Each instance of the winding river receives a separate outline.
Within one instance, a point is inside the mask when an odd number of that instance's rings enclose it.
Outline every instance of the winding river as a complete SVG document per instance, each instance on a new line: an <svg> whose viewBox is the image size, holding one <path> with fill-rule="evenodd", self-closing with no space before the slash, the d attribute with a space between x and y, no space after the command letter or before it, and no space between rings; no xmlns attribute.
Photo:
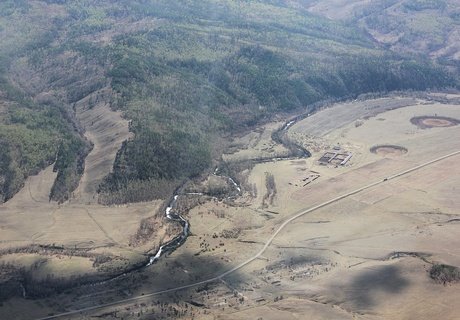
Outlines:
<svg viewBox="0 0 460 320"><path fill-rule="evenodd" d="M188 221L180 215L174 212L174 209L176 206L177 201L180 195L179 194L175 194L165 211L165 215L169 220L177 222L182 226L182 232L170 241L162 245L158 250L155 255L150 257L149 261L146 267L148 267L153 264L163 255L174 250L182 245L186 240L189 234L190 230L190 225Z"/></svg>
<svg viewBox="0 0 460 320"><path fill-rule="evenodd" d="M148 267L156 262L164 255L172 252L185 243L190 232L190 223L182 216L175 212L177 205L178 198L182 196L197 195L204 195L200 193L186 193L182 194L180 188L175 193L165 210L165 217L171 221L179 223L182 228L182 232L171 240L159 247L155 254L149 257L149 261L144 267ZM297 117L287 122L279 129L272 134L272 139L276 142L284 145L292 152L300 157L307 157L311 156L310 152L302 147L297 145L293 145L286 146L286 139L281 138L281 135L297 122L302 119L309 116L311 114L305 114ZM214 171L213 175L222 177L228 180L235 190L241 195L242 187L231 177L219 175L219 166ZM292 157L289 155L285 157L278 157L259 161L261 162L284 160Z"/></svg>

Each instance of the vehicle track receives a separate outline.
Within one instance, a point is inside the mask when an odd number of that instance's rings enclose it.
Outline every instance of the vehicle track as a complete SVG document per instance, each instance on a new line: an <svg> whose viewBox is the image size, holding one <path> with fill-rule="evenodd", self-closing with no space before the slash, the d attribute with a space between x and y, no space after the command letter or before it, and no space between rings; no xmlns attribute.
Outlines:
<svg viewBox="0 0 460 320"><path fill-rule="evenodd" d="M100 230L105 236L108 239L114 244L119 244L116 240L112 238L99 222L95 219L92 213L86 208L84 208L88 216L97 226Z"/></svg>

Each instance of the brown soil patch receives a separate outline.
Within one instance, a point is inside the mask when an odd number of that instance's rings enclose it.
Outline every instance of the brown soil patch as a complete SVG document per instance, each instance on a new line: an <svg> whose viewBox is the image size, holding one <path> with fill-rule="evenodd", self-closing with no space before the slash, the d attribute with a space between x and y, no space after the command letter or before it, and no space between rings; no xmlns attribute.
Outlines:
<svg viewBox="0 0 460 320"><path fill-rule="evenodd" d="M382 156L397 156L402 155L407 153L409 151L405 148L400 146L392 145L377 145L379 146L375 146L370 149L371 152Z"/></svg>
<svg viewBox="0 0 460 320"><path fill-rule="evenodd" d="M410 119L411 123L417 126L422 129L425 129L437 127L449 127L454 126L460 123L460 120L454 119L454 118L438 116L420 116L418 117L414 117Z"/></svg>

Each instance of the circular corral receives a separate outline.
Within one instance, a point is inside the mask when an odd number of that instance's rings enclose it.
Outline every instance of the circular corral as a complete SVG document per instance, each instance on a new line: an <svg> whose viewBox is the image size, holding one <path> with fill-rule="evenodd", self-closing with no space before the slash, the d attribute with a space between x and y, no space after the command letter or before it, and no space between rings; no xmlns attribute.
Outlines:
<svg viewBox="0 0 460 320"><path fill-rule="evenodd" d="M422 129L425 129L437 127L449 127L454 126L460 123L460 120L453 118L441 116L418 116L410 119L410 122L415 125Z"/></svg>
<svg viewBox="0 0 460 320"><path fill-rule="evenodd" d="M397 156L402 155L408 152L408 149L401 146L393 145L377 145L370 148L370 152L383 156Z"/></svg>

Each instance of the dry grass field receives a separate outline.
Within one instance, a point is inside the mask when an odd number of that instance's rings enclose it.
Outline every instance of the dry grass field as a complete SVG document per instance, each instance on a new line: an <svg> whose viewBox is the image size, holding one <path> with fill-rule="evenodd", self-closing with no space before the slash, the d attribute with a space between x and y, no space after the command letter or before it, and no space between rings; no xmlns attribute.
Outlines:
<svg viewBox="0 0 460 320"><path fill-rule="evenodd" d="M0 238L0 264L23 268L33 274L33 280L41 280L51 276L64 279L77 278L87 275L104 276L108 274L116 274L130 266L146 259L145 252L155 248L165 236L165 231L163 217L159 216L156 223L157 231L152 237L152 241L142 246L134 247L130 245L143 220L156 215L161 205L160 201L112 207L97 205L97 186L112 168L116 153L122 142L130 137L128 122L122 118L120 113L111 111L106 98L111 94L102 90L80 101L76 106L77 114L81 123L85 128L85 134L94 146L85 163L85 171L80 183L71 200L61 205L49 201L49 194L56 176L51 166L26 181L24 188L9 201L0 206L0 223L1 227ZM101 266L94 260L99 256L108 257Z"/></svg>
<svg viewBox="0 0 460 320"><path fill-rule="evenodd" d="M87 203L97 203L97 188L102 181L111 171L117 151L120 149L122 142L132 137L132 133L129 132L128 120L122 118L121 113L112 111L106 98L115 95L109 89L105 89L88 96L81 100L76 106L76 113L79 121L85 129L85 137L93 143L93 148L85 161L85 171L78 188L74 193L74 202Z"/></svg>
<svg viewBox="0 0 460 320"><path fill-rule="evenodd" d="M5 302L0 312L18 319L30 319L124 299L139 298L85 313L63 316L70 319L88 319L95 316L101 319L172 319L446 319L457 319L459 312L460 285L455 282L440 282L432 279L429 272L434 262L460 267L459 211L460 154L452 156L387 181L385 178L460 149L460 126L454 123L460 119L460 107L453 96L450 103L395 97L338 104L304 119L290 128L289 136L312 151L312 158L274 161L257 164L241 173L246 189L237 199L211 199L195 207L184 216L190 221L192 234L184 245L152 266L110 283L88 288L81 288L32 303L26 300L16 299ZM128 237L136 232L137 224L154 210L158 204L142 204L113 208L72 203L59 207L47 203L42 187L52 180L52 170L47 169L38 176L30 179L24 190L2 208L2 246L13 246L13 240L21 244L63 242L74 245L100 247L129 257ZM381 183L301 216L283 229L260 257L220 280L179 291L151 296L146 294L198 282L217 276L257 254L276 229L294 214L376 181ZM278 127L273 124L234 142L239 148L226 157L228 161L263 157L267 151L261 146L274 146L267 131ZM87 259L74 259L78 266L69 266L65 260L54 258L41 265L45 273L56 269L69 275L91 267ZM344 166L333 162L322 165L319 160L326 152L339 152L353 155ZM31 254L19 256L10 255L1 259L20 260L25 264L39 258ZM423 127L410 121L415 117L424 117ZM27 305L29 314L18 310L17 305ZM453 124L446 127L448 117ZM139 252L146 248L135 248Z"/></svg>
<svg viewBox="0 0 460 320"><path fill-rule="evenodd" d="M456 155L364 191L310 213L288 225L279 235L262 257L240 270L248 280L242 281L234 279L237 288L247 297L243 305L215 312L219 319L352 319L431 319L435 317L454 320L460 313L460 309L454 305L460 294L460 287L454 283L438 284L429 277L430 263L438 262L460 267L460 256L458 234L458 185L460 177L460 156ZM220 248L205 254L228 261L231 266L243 261L248 252L255 253L278 225L294 213L435 158L460 150L460 126L421 128L411 123L411 118L420 116L460 118L460 105L444 104L411 98L386 98L341 104L317 113L293 126L289 133L308 147L312 140L322 141L310 159L298 161L279 161L255 165L249 177L249 182L256 185L257 195L238 210L221 207L224 217L207 218L206 228L194 229L199 235L212 232L218 234L237 225L245 226L237 239L223 239L225 251ZM345 166L321 165L318 161L322 154L337 145L354 155ZM273 174L278 190L273 204L263 208L262 203L266 189L265 172ZM194 209L190 215L192 225L204 225L199 213L209 209L209 205ZM199 246L199 239L193 237L177 252L195 251ZM371 153L371 147L380 145L400 146L408 150L402 153L387 146L386 152ZM304 187L301 182L313 172L321 176ZM211 211L218 212L214 204Z"/></svg>

